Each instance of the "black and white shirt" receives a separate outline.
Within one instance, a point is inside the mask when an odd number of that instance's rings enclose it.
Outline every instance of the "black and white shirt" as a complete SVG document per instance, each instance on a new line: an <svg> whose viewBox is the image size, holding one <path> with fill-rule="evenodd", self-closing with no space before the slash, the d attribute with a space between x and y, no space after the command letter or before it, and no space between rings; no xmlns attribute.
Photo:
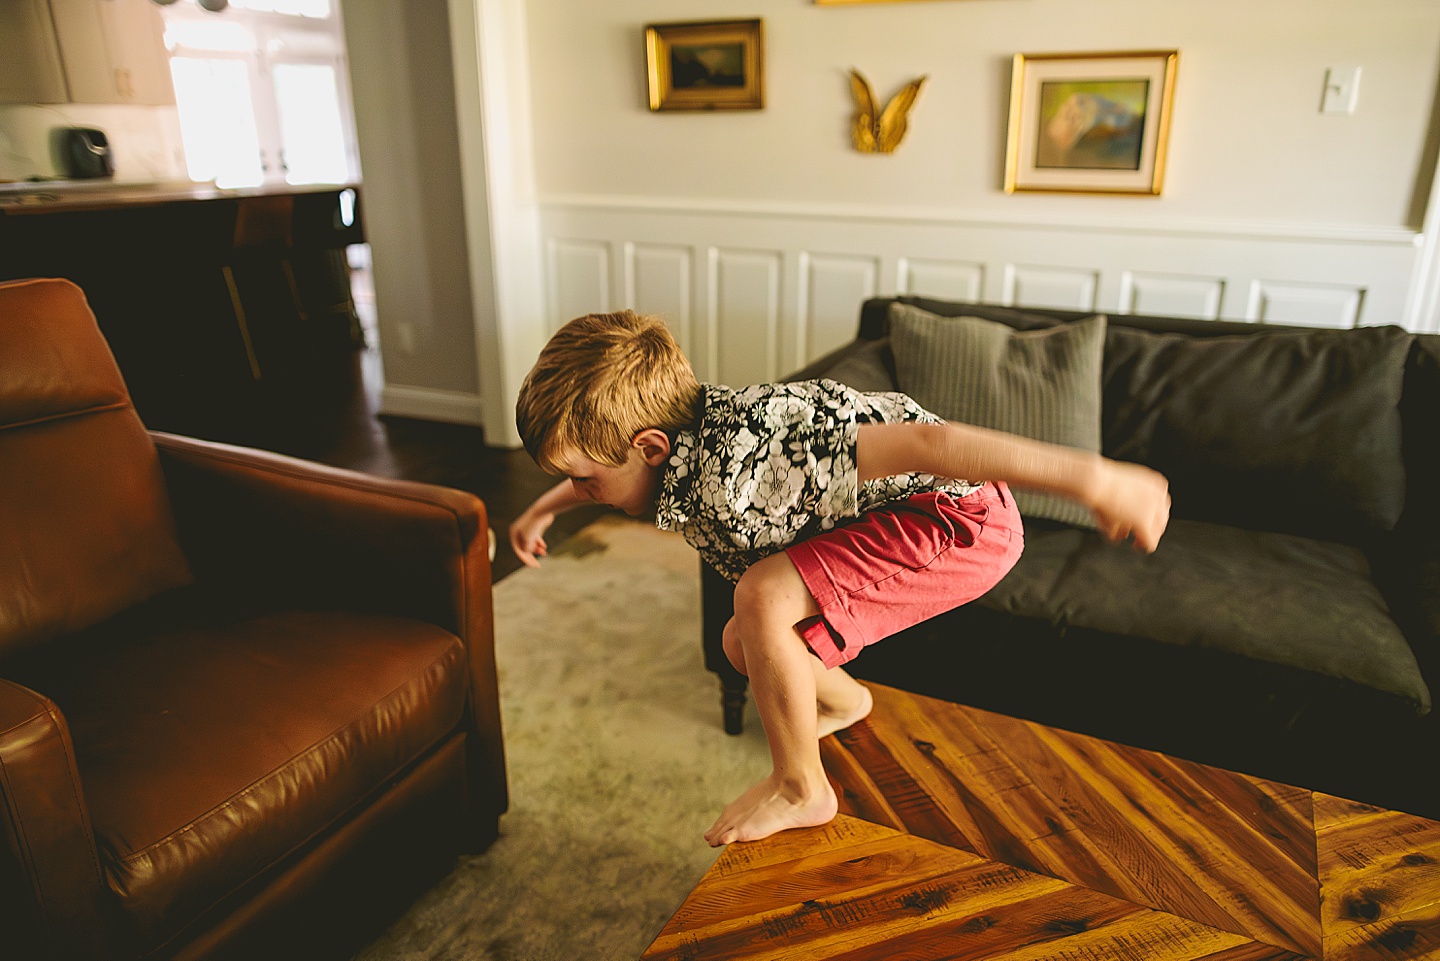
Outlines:
<svg viewBox="0 0 1440 961"><path fill-rule="evenodd" d="M860 424L905 421L938 423L942 421L902 393L862 393L831 379L796 383L756 385L739 390L706 384L700 423L679 433L663 477L655 522L660 529L680 531L706 562L733 582L755 561L866 511L925 491L942 490L960 498L982 485L923 474L903 474L859 483L856 465L856 441Z"/></svg>

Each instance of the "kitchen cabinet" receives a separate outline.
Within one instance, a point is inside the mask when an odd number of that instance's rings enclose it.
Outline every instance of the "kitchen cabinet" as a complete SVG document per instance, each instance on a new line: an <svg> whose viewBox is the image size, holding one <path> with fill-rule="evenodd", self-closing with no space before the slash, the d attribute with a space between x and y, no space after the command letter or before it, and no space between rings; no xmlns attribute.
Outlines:
<svg viewBox="0 0 1440 961"><path fill-rule="evenodd" d="M54 25L48 0L0 0L0 103L49 103L64 102L68 96Z"/></svg>
<svg viewBox="0 0 1440 961"><path fill-rule="evenodd" d="M164 21L158 7L149 0L0 0L0 103L72 103L162 105L176 103L164 39Z"/></svg>

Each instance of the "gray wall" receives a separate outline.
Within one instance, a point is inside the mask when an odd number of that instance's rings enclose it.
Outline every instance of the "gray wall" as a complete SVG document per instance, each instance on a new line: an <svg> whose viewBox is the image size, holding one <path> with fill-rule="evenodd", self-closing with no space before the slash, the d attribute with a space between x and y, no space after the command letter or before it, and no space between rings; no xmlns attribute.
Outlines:
<svg viewBox="0 0 1440 961"><path fill-rule="evenodd" d="M457 394L450 406L451 419L478 421L479 382L455 115L455 95L446 0L342 0L360 152L367 233L371 242L388 413L407 413L405 397L435 400L448 392ZM428 416L445 416L446 411L422 403Z"/></svg>

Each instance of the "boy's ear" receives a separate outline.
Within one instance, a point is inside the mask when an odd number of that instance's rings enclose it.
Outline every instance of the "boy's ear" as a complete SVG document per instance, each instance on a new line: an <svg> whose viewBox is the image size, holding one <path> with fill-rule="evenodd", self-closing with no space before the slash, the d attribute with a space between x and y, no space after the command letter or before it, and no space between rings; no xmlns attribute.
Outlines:
<svg viewBox="0 0 1440 961"><path fill-rule="evenodd" d="M659 429L652 428L639 431L632 440L632 446L639 449L645 461L649 466L654 467L664 464L671 452L671 443L667 434Z"/></svg>

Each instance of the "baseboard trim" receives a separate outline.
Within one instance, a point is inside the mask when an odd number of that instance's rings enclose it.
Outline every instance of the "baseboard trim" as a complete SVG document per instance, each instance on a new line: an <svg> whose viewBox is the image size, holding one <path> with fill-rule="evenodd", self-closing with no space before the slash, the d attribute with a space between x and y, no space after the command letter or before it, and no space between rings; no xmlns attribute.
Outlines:
<svg viewBox="0 0 1440 961"><path fill-rule="evenodd" d="M479 426L484 426L483 400L479 394L440 389L387 384L382 389L380 399L380 414Z"/></svg>

